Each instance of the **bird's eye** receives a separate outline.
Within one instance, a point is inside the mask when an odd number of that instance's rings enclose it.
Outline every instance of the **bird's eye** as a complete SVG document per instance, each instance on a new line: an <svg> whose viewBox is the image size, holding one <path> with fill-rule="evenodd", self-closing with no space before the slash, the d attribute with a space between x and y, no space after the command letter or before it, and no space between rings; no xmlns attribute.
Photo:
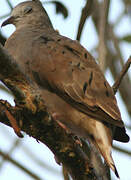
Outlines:
<svg viewBox="0 0 131 180"><path fill-rule="evenodd" d="M31 12L32 11L32 7L28 6L24 9L24 13L26 14Z"/></svg>

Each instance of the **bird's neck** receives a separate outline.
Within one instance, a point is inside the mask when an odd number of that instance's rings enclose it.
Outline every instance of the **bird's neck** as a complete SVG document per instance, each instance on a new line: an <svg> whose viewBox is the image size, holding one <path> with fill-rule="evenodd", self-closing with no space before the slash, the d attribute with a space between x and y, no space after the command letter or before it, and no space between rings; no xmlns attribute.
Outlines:
<svg viewBox="0 0 131 180"><path fill-rule="evenodd" d="M53 31L54 30L52 25L51 24L49 25L50 24L40 23L35 24L37 23L30 23L28 24L22 24L18 26L16 26L16 30L20 30L29 29L39 30L37 29L42 30L46 30L47 31L49 29Z"/></svg>

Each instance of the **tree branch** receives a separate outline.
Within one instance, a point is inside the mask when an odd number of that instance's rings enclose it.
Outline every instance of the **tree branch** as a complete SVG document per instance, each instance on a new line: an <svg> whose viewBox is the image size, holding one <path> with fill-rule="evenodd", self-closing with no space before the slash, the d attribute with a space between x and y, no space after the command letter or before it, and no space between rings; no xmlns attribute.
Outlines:
<svg viewBox="0 0 131 180"><path fill-rule="evenodd" d="M117 78L113 86L112 87L115 95L119 87L124 76L127 72L131 64L131 55L128 60L124 66L121 72L120 73L120 74Z"/></svg>
<svg viewBox="0 0 131 180"><path fill-rule="evenodd" d="M126 150L121 148L117 146L113 146L114 149L118 151L127 155L131 156L131 151Z"/></svg>
<svg viewBox="0 0 131 180"><path fill-rule="evenodd" d="M105 36L106 38L106 25L108 21L107 22L108 18L108 15L110 0L104 0L104 1L100 3L99 8L99 16L100 14L99 19L99 42L98 49L99 59L98 57L100 67L104 73L105 69L106 58L107 52L106 41Z"/></svg>
<svg viewBox="0 0 131 180"><path fill-rule="evenodd" d="M78 30L76 39L79 41L80 41L81 35L85 22L87 18L88 17L89 17L93 9L93 1L95 0L87 0L85 7L82 9L81 17L80 20Z"/></svg>

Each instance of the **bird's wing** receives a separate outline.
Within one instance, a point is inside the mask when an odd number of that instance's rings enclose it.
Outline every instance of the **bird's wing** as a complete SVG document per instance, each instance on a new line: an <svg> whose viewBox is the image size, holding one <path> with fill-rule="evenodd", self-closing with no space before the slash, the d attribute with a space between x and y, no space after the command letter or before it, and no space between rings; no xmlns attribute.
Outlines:
<svg viewBox="0 0 131 180"><path fill-rule="evenodd" d="M57 35L54 39L50 37L43 38L45 43L46 38L46 46L41 45L40 49L42 49L44 55L39 57L42 60L37 60L43 62L40 68L36 68L38 69L39 78L44 82L44 86L49 85L53 92L62 97L66 101L72 105L79 110L99 120L107 122L119 126L123 126L123 121L122 123L120 112L118 108L116 100L112 89L106 80L104 76L99 67L91 55L76 41L71 40L63 36Z"/></svg>

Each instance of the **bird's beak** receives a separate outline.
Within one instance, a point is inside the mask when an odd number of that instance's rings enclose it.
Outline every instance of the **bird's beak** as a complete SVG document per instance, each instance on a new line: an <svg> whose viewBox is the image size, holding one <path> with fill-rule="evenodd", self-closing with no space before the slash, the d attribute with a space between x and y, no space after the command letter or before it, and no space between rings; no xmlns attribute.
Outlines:
<svg viewBox="0 0 131 180"><path fill-rule="evenodd" d="M1 27L5 26L9 24L12 24L14 20L14 18L15 17L11 16L9 18L2 23Z"/></svg>

